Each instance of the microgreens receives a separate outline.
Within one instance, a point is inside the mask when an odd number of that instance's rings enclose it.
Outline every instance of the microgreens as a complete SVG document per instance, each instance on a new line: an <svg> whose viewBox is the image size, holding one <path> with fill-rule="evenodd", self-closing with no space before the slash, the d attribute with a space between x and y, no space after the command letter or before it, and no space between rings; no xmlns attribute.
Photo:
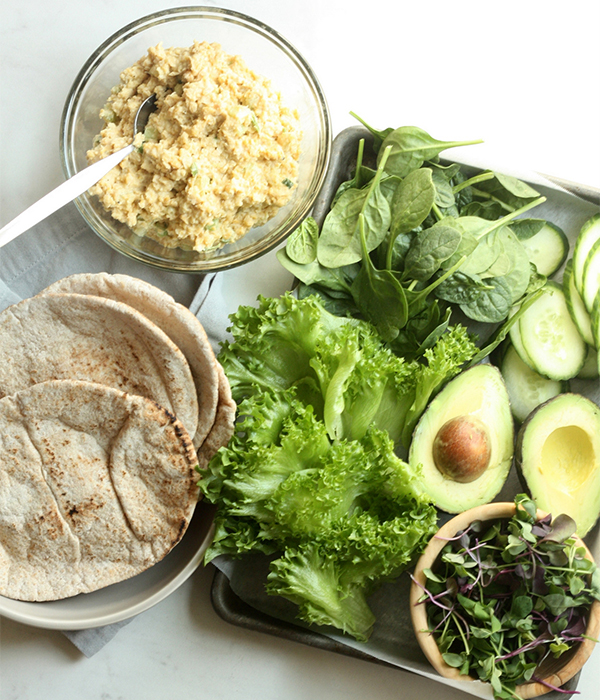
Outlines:
<svg viewBox="0 0 600 700"><path fill-rule="evenodd" d="M537 520L535 503L523 494L515 497L516 513L510 519L488 522L475 521L466 529L449 538L434 566L424 571L427 581L419 604L426 604L429 630L435 637L444 661L464 674L491 683L495 699L519 698L515 690L517 685L532 681L566 694L577 692L555 688L540 676L542 663L549 658L557 658L585 639L589 609L594 599L600 599L600 588L596 568L574 537L575 523L566 514Z"/></svg>

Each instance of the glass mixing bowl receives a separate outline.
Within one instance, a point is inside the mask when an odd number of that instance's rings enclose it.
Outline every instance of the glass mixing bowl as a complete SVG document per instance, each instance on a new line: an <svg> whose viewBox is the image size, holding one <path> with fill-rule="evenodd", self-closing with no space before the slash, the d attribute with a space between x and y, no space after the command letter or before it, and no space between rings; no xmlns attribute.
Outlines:
<svg viewBox="0 0 600 700"><path fill-rule="evenodd" d="M241 56L251 70L270 79L274 89L281 93L283 104L298 111L303 134L298 171L298 183L288 203L266 224L252 229L239 240L210 253L166 247L151 238L138 235L107 212L97 198L86 193L74 202L90 227L113 248L135 260L163 269L178 272L203 273L228 269L255 259L275 247L289 235L309 212L320 189L328 167L331 147L331 123L325 96L311 68L294 47L275 31L257 20L233 11L207 7L182 7L148 15L126 26L107 39L90 57L75 80L67 99L61 121L61 156L65 175L69 178L87 165L86 153L104 124L99 115L113 87L118 84L121 72L145 55L149 48L161 43L166 47L189 47L196 41L218 42L226 53Z"/></svg>

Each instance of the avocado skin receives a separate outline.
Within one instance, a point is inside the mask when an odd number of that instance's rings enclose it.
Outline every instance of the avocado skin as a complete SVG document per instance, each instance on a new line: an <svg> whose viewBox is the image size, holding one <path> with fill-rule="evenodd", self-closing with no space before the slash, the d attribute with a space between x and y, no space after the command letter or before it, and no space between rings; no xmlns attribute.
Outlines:
<svg viewBox="0 0 600 700"><path fill-rule="evenodd" d="M538 505L543 510L549 511L555 517L560 514L560 508L556 513L556 508L549 508L547 503L538 503L540 496L535 485L533 489L527 477L527 467L524 463L524 443L541 412L543 413L558 401L563 402L572 399L576 401L582 400L592 405L598 414L597 429L600 433L600 408L589 399L579 394L569 392L565 392L542 403L531 412L519 428L516 438L514 459L517 476L522 488ZM584 520L588 523L582 528L578 527L578 535L583 538L600 519L600 506L597 511ZM600 493L600 466L598 462L600 455L596 452L596 476L595 483L597 492ZM569 513L578 524L578 519L574 513ZM556 427L562 427L558 422Z"/></svg>

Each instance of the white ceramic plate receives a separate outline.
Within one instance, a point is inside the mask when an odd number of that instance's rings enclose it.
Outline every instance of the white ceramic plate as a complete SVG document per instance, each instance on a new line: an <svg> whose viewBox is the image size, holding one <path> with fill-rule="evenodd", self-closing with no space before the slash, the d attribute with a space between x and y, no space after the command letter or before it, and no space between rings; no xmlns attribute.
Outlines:
<svg viewBox="0 0 600 700"><path fill-rule="evenodd" d="M0 595L0 615L31 626L51 629L76 630L98 627L126 620L148 609L164 599L186 581L201 563L204 553L210 542L213 531L214 507L201 501L198 505L182 540L164 559L145 571L131 578L96 591L57 601L41 602L29 602L14 600Z"/></svg>

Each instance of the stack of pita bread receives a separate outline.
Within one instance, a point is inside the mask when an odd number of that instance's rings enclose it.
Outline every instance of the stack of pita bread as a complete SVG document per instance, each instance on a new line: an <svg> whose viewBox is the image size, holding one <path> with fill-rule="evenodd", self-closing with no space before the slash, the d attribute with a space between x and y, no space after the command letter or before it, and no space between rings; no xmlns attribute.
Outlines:
<svg viewBox="0 0 600 700"><path fill-rule="evenodd" d="M154 286L133 277L103 273L73 275L57 282L36 295L0 312L0 595L27 601L55 600L90 592L138 574L162 559L183 538L199 497L197 467L204 468L215 452L229 441L234 429L235 407L225 375L212 350L202 325L188 309Z"/></svg>

